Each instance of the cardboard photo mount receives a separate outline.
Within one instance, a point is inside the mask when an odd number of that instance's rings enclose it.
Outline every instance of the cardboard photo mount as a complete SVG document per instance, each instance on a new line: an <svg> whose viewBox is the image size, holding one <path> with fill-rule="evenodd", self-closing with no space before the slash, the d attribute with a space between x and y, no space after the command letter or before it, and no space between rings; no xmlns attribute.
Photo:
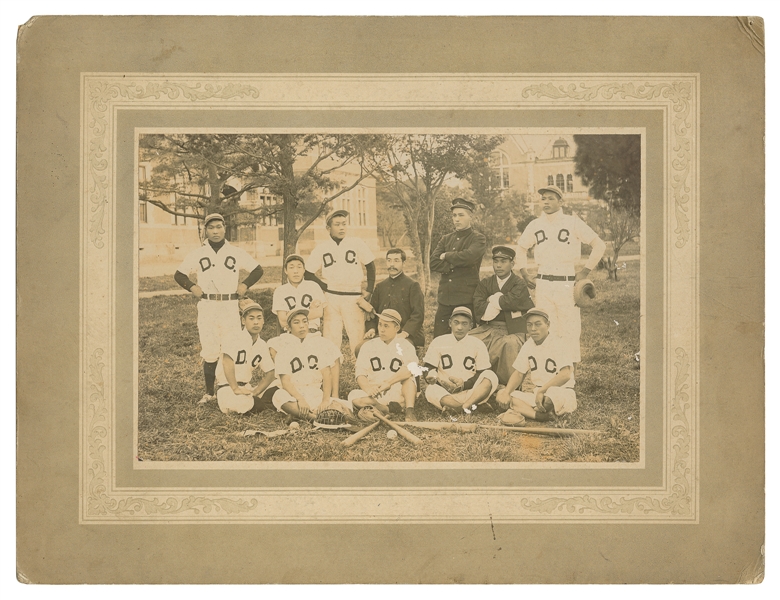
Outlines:
<svg viewBox="0 0 780 600"><path fill-rule="evenodd" d="M763 53L741 19L479 18L46 18L29 22L19 33L19 179L19 218L18 578L31 582L557 582L756 582L763 574L763 204ZM645 163L642 250L642 459L638 465L440 465L399 466L210 464L201 468L143 468L133 460L136 314L136 131L176 127L205 129L487 131L641 130ZM29 315L43 278L58 300L56 337ZM304 549L314 557L307 576L283 566ZM730 419L736 380L752 419ZM43 385L58 403L44 414L33 410ZM597 40L631 41L631 51L619 57ZM539 41L560 30L554 56L537 52ZM50 370L30 369L35 354L52 356ZM335 565L326 556L335 542L345 558ZM258 550L240 564L233 559L249 546ZM415 33L426 35L412 48L402 43ZM283 36L300 41L292 56ZM43 275L52 263L60 267L55 277ZM437 45L457 37L458 49ZM198 547L197 557L173 549ZM201 36L206 21L216 36ZM72 32L89 32L75 45ZM691 36L712 43L685 44ZM350 40L334 50L331 39ZM521 555L528 569L515 569Z"/></svg>

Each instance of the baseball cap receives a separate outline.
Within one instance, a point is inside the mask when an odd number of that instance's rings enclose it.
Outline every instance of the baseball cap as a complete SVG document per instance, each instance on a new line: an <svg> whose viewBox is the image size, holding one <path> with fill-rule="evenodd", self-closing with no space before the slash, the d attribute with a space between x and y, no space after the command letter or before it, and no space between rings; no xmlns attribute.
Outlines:
<svg viewBox="0 0 780 600"><path fill-rule="evenodd" d="M469 210L470 212L474 212L476 206L474 202L461 198L454 198L451 203L451 210L458 208L463 208Z"/></svg>
<svg viewBox="0 0 780 600"><path fill-rule="evenodd" d="M224 224L225 223L225 219L224 218L221 214L217 213L214 213L207 215L204 220L204 228L210 222L215 220L219 220L220 221Z"/></svg>
<svg viewBox="0 0 780 600"><path fill-rule="evenodd" d="M286 318L286 322L289 328L292 319L296 316L302 314L308 316L309 310L305 308L300 307L294 309L288 313Z"/></svg>
<svg viewBox="0 0 780 600"><path fill-rule="evenodd" d="M469 319L473 320L473 315L471 310L467 307L463 306L459 306L454 309L451 314L451 318L459 315L463 315L469 317Z"/></svg>
<svg viewBox="0 0 780 600"><path fill-rule="evenodd" d="M559 199L562 199L563 193L560 188L554 185L550 185L539 189L538 192L541 196L546 191L554 193L558 195Z"/></svg>
<svg viewBox="0 0 780 600"><path fill-rule="evenodd" d="M539 308L533 308L526 312L524 316L527 318L534 315L542 316L544 318L549 322L549 316L547 312Z"/></svg>
<svg viewBox="0 0 780 600"><path fill-rule="evenodd" d="M251 311L256 310L263 312L262 306L255 302L253 302L244 306L241 312L241 316L243 317Z"/></svg>
<svg viewBox="0 0 780 600"><path fill-rule="evenodd" d="M495 246L492 250L492 254L493 258L506 258L510 260L514 260L516 256L515 250L506 246Z"/></svg>
<svg viewBox="0 0 780 600"><path fill-rule="evenodd" d="M377 316L381 320L390 321L395 323L400 326L402 319L400 313L393 309L386 309Z"/></svg>
<svg viewBox="0 0 780 600"><path fill-rule="evenodd" d="M349 217L349 212L343 209L339 209L332 212L327 216L326 221L326 225L330 225L331 221L336 217Z"/></svg>
<svg viewBox="0 0 780 600"><path fill-rule="evenodd" d="M303 257L297 254L289 254L284 261L284 265L286 268L286 265L290 262L294 260L300 261L301 263L305 264L305 261Z"/></svg>

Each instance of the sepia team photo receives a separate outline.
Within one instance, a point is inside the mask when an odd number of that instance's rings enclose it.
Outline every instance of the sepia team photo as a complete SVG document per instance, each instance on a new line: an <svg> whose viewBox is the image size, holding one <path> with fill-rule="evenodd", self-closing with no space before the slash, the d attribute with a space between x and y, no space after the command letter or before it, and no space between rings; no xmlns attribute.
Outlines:
<svg viewBox="0 0 780 600"><path fill-rule="evenodd" d="M145 461L631 462L640 460L641 135L562 132L557 134L391 134L139 133L138 138L138 460Z"/></svg>

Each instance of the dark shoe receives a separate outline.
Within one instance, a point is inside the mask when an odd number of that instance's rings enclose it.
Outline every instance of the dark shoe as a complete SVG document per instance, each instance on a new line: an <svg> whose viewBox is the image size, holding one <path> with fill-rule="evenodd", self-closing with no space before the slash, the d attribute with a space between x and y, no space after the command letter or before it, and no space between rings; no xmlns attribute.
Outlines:
<svg viewBox="0 0 780 600"><path fill-rule="evenodd" d="M401 414L405 411L404 410L400 403L392 401L388 403L388 408L390 413L393 414Z"/></svg>

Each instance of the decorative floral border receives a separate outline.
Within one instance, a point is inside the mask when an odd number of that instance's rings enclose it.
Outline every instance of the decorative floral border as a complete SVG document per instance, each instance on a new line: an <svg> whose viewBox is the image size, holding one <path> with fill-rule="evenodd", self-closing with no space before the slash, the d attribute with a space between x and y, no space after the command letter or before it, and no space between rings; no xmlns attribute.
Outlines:
<svg viewBox="0 0 780 600"><path fill-rule="evenodd" d="M150 522L358 523L365 522L578 522L697 522L696 384L698 292L695 207L697 202L698 75L579 75L575 76L503 75L150 75L82 74L82 142L83 236L81 264L82 301L81 316L82 395L81 400L81 523ZM662 489L590 491L570 490L570 496L538 490L448 489L418 490L359 488L351 505L351 512L324 518L311 507L319 501L330 502L345 491L294 489L232 491L211 489L196 494L154 489L129 494L113 486L111 371L106 372L116 324L109 322L113 248L112 228L113 144L111 133L116 109L141 104L155 109L257 107L329 110L342 108L399 109L458 108L462 109L602 107L606 108L655 107L665 110L667 181L666 194L670 202L666 257L667 289L664 348L675 349L666 359L666 467ZM483 514L444 515L429 508L449 496L482 495L491 508ZM383 513L376 509L377 498L392 500ZM381 99L370 93L371 84L383 84Z"/></svg>

